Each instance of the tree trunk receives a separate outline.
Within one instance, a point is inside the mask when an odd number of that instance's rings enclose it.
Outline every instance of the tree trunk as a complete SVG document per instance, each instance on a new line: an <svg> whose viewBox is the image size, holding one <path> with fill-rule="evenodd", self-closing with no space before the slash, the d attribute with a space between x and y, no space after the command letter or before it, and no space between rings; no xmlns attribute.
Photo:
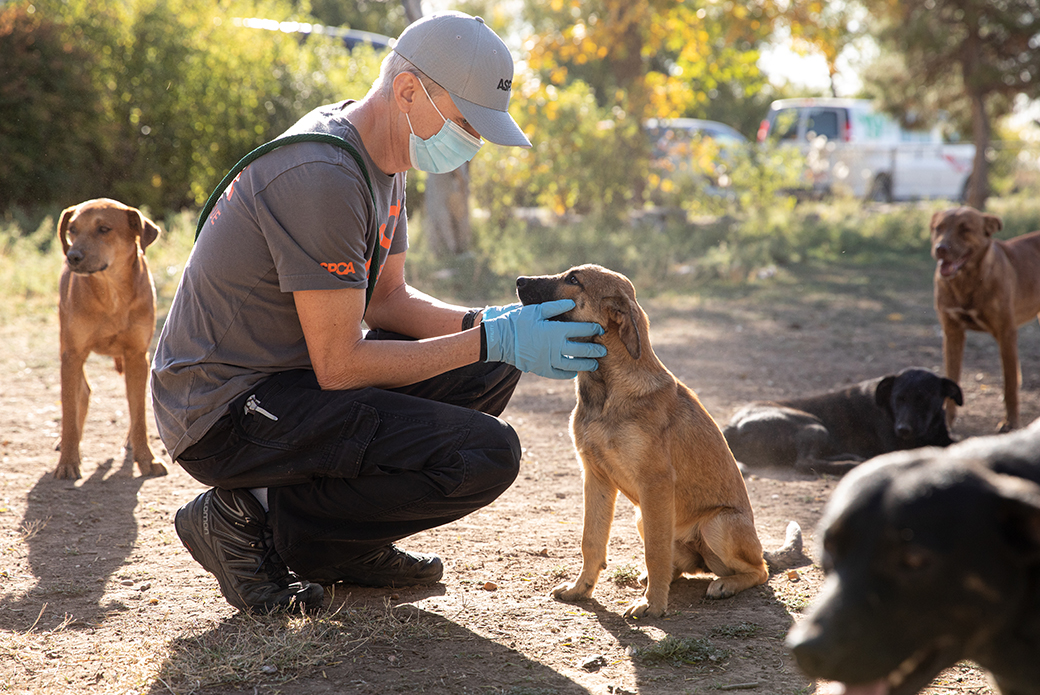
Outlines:
<svg viewBox="0 0 1040 695"><path fill-rule="evenodd" d="M402 4L409 24L416 21L422 17L422 12L420 0L402 0Z"/></svg>
<svg viewBox="0 0 1040 695"><path fill-rule="evenodd" d="M430 246L436 256L459 255L469 251L471 234L469 216L469 163L448 174L427 174L424 204L423 230L430 240ZM419 0L401 0L409 23L415 22L423 16Z"/></svg>
<svg viewBox="0 0 1040 695"><path fill-rule="evenodd" d="M983 211L989 194L988 179L988 159L986 155L990 139L990 125L985 106L985 94L973 90L970 95L972 104L973 138L976 147L973 170L969 180L969 186L967 200L968 205Z"/></svg>
<svg viewBox="0 0 1040 695"><path fill-rule="evenodd" d="M431 250L439 257L462 254L468 251L470 246L471 232L469 218L469 167L468 163L454 171L446 174L431 174L427 175L423 224L423 231L428 236Z"/></svg>
<svg viewBox="0 0 1040 695"><path fill-rule="evenodd" d="M969 185L965 203L979 210L984 210L988 194L988 161L986 155L990 138L990 126L985 106L986 94L980 75L980 67L982 60L981 40L976 21L971 27L963 44L960 61L963 81L971 102L973 139L976 148L973 169L969 181Z"/></svg>

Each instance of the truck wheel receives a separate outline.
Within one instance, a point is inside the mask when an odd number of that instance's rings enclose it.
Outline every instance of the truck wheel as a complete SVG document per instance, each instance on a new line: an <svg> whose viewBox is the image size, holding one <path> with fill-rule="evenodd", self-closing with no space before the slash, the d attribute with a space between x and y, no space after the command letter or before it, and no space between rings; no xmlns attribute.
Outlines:
<svg viewBox="0 0 1040 695"><path fill-rule="evenodd" d="M879 174L874 180L867 194L867 200L874 202L883 202L887 203L892 202L892 183L890 177L886 174Z"/></svg>

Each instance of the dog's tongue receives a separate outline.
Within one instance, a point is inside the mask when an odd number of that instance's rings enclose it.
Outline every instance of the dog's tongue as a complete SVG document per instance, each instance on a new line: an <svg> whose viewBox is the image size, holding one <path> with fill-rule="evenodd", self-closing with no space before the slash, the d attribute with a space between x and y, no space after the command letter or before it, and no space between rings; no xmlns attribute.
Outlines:
<svg viewBox="0 0 1040 695"><path fill-rule="evenodd" d="M873 683L857 685L849 685L837 682L820 682L815 692L818 695L887 695L888 691L887 683L882 679Z"/></svg>
<svg viewBox="0 0 1040 695"><path fill-rule="evenodd" d="M942 276L947 277L954 275L960 267L961 263L945 260L938 261L939 271Z"/></svg>

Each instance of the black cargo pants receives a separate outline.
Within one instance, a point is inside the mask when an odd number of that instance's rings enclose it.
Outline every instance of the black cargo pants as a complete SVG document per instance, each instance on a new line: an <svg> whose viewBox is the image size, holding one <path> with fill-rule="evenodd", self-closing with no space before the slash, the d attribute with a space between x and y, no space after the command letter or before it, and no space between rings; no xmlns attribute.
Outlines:
<svg viewBox="0 0 1040 695"><path fill-rule="evenodd" d="M201 483L226 489L268 487L269 522L277 552L291 569L309 581L326 584L339 580L337 568L368 551L416 533L456 520L492 502L512 484L518 472L521 449L515 431L499 418L520 379L520 372L508 364L476 363L409 386L391 390L372 388L344 391L321 391L313 371L299 370L273 375L229 405L229 411L199 442L184 451L177 462ZM391 338L400 336L369 334L369 338Z"/></svg>

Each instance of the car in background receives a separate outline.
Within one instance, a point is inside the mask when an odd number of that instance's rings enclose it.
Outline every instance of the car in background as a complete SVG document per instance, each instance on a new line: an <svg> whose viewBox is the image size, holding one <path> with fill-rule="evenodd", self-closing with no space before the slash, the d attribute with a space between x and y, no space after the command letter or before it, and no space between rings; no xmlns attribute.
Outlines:
<svg viewBox="0 0 1040 695"><path fill-rule="evenodd" d="M972 171L975 152L974 144L946 144L938 127L928 130L907 130L890 116L877 110L869 100L838 98L800 98L774 101L760 126L757 137L758 142L796 146L806 157L805 176L817 192L826 193L841 187L855 196L882 202L923 198L962 199Z"/></svg>
<svg viewBox="0 0 1040 695"><path fill-rule="evenodd" d="M671 119L650 119L643 125L651 144L651 168L663 178L694 174L706 176L712 188L725 188L730 185L727 162L735 149L749 146L749 140L735 128L717 121L691 118L675 118Z"/></svg>

